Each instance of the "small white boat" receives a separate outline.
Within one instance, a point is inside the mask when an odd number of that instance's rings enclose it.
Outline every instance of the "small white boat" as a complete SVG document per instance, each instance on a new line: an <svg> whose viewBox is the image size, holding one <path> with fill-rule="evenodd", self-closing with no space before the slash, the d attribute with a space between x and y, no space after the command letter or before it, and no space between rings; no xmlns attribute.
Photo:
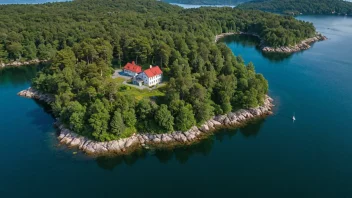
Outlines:
<svg viewBox="0 0 352 198"><path fill-rule="evenodd" d="M296 120L295 116L295 112L292 118L293 122L294 121Z"/></svg>

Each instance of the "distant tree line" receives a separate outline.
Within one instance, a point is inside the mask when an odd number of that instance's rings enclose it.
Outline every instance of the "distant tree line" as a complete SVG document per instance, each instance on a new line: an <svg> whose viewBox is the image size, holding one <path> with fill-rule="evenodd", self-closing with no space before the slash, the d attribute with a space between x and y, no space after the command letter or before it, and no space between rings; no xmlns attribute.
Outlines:
<svg viewBox="0 0 352 198"><path fill-rule="evenodd" d="M186 4L197 5L237 5L237 4L250 1L251 0L162 0L162 1L170 3Z"/></svg>
<svg viewBox="0 0 352 198"><path fill-rule="evenodd" d="M233 31L253 32L262 36L268 45L276 46L292 44L312 35L315 31L312 24L296 20L289 17L283 17L258 11L246 11L229 8L214 8L186 9L151 0L140 1L136 0L77 0L72 2L58 3L50 3L39 5L6 5L0 6L0 62L7 62L15 60L50 59L54 56L56 51L63 49L67 46L71 47L76 43L88 38L102 38L110 42L113 47L113 55L123 62L133 59L143 62L161 61L160 56L166 56L169 49L174 47L170 41L177 37L176 43L186 37L202 37L208 40L212 40L216 34ZM162 64L168 64L167 60Z"/></svg>
<svg viewBox="0 0 352 198"><path fill-rule="evenodd" d="M279 13L292 14L294 15L302 13L303 14L325 14L329 15L333 14L352 15L352 2L347 1L343 0L256 0L239 5L239 8L244 9L262 10L265 11Z"/></svg>
<svg viewBox="0 0 352 198"><path fill-rule="evenodd" d="M213 115L224 114L239 108L255 107L263 103L265 95L268 91L268 83L262 75L256 73L252 62L246 65L240 56L234 56L231 50L223 43L216 44L213 37L217 34L237 31L252 32L261 35L265 41L273 45L286 45L310 36L315 30L312 24L296 20L291 17L284 17L259 11L246 11L229 8L206 8L185 10L181 8L152 0L77 0L72 2L37 5L16 5L0 6L0 60L5 62L11 60L50 59L52 63L41 71L33 81L33 87L47 93L55 95L56 100L52 105L53 113L69 128L78 133L100 141L109 140L130 136L134 132L152 132L157 133L178 130L184 131L197 124L201 124ZM164 97L136 99L130 95L122 93L115 81L111 79L112 69L111 65L113 58L120 64L136 59L139 64L156 64L160 66L169 80Z"/></svg>

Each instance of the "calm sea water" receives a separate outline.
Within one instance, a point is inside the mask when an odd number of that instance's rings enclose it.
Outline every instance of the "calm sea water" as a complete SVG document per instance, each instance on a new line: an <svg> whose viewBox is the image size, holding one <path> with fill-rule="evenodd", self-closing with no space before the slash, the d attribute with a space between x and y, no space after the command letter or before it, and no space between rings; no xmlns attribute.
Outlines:
<svg viewBox="0 0 352 198"><path fill-rule="evenodd" d="M352 19L341 17L315 17L305 16L300 18L314 23L320 32L326 35L330 40L317 43L309 50L288 57L264 55L255 48L255 39L248 37L234 37L224 40L236 55L241 54L246 61L253 60L257 71L264 74L270 85L270 94L275 100L276 106L274 115L264 120L257 121L240 130L224 130L199 144L185 148L180 148L170 151L139 152L130 156L110 158L90 158L81 153L74 155L73 151L57 144L56 133L52 125L53 120L45 106L32 100L16 96L17 92L30 86L30 80L35 74L38 68L33 66L0 70L0 197L153 197L303 197L352 197L352 124L352 88L351 84L352 66ZM292 123L291 117L295 111L297 122Z"/></svg>
<svg viewBox="0 0 352 198"><path fill-rule="evenodd" d="M51 2L63 2L72 1L70 0L0 0L0 4L39 4Z"/></svg>

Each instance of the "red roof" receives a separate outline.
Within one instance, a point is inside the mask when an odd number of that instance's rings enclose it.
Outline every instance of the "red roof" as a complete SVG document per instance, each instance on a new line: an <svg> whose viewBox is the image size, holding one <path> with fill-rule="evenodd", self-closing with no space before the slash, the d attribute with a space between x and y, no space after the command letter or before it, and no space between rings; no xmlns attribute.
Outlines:
<svg viewBox="0 0 352 198"><path fill-rule="evenodd" d="M163 73L159 67L160 66L157 66L150 68L144 71L144 72L148 77L149 78L153 77L157 75L159 75Z"/></svg>
<svg viewBox="0 0 352 198"><path fill-rule="evenodd" d="M128 70L133 72L138 73L142 72L142 67L137 65L136 65L134 61L131 62L133 63L127 63L124 67L125 70Z"/></svg>

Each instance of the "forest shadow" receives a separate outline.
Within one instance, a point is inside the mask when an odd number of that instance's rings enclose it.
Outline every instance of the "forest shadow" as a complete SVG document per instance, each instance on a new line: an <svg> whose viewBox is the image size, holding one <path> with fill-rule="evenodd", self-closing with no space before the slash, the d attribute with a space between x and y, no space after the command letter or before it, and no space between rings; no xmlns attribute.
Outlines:
<svg viewBox="0 0 352 198"><path fill-rule="evenodd" d="M11 66L0 69L0 84L5 84L10 83L15 86L18 86L26 84L29 82L36 76L37 72L47 65L48 64L43 63L42 64L38 64L22 66L14 67L16 66Z"/></svg>
<svg viewBox="0 0 352 198"><path fill-rule="evenodd" d="M229 128L220 130L214 134L194 144L186 146L180 146L175 148L165 149L149 149L151 150L140 149L127 156L111 156L97 157L96 161L99 167L103 169L112 171L117 166L125 164L129 166L133 166L137 161L144 160L149 157L156 157L160 163L166 164L175 160L181 164L186 164L191 157L196 156L208 156L213 149L214 145L216 141L220 142L231 139L239 133L243 135L245 138L257 136L265 120L264 118L252 120L245 126L240 128L234 129Z"/></svg>
<svg viewBox="0 0 352 198"><path fill-rule="evenodd" d="M248 35L229 35L231 36L227 36L221 39L222 42L229 43L235 42L237 44L242 45L240 46L244 48L247 47L255 47L256 51L258 51L263 57L267 59L271 62L278 63L283 61L292 57L293 54L283 53L264 52L260 49L259 45L260 43L260 39L254 36Z"/></svg>
<svg viewBox="0 0 352 198"><path fill-rule="evenodd" d="M44 102L36 100L34 100L35 102L39 107L27 112L26 115L27 117L31 118L31 124L33 124L38 127L41 132L45 132L49 131L47 130L52 128L54 120L55 120L54 116L52 114L50 106ZM43 111L44 109L44 113Z"/></svg>

